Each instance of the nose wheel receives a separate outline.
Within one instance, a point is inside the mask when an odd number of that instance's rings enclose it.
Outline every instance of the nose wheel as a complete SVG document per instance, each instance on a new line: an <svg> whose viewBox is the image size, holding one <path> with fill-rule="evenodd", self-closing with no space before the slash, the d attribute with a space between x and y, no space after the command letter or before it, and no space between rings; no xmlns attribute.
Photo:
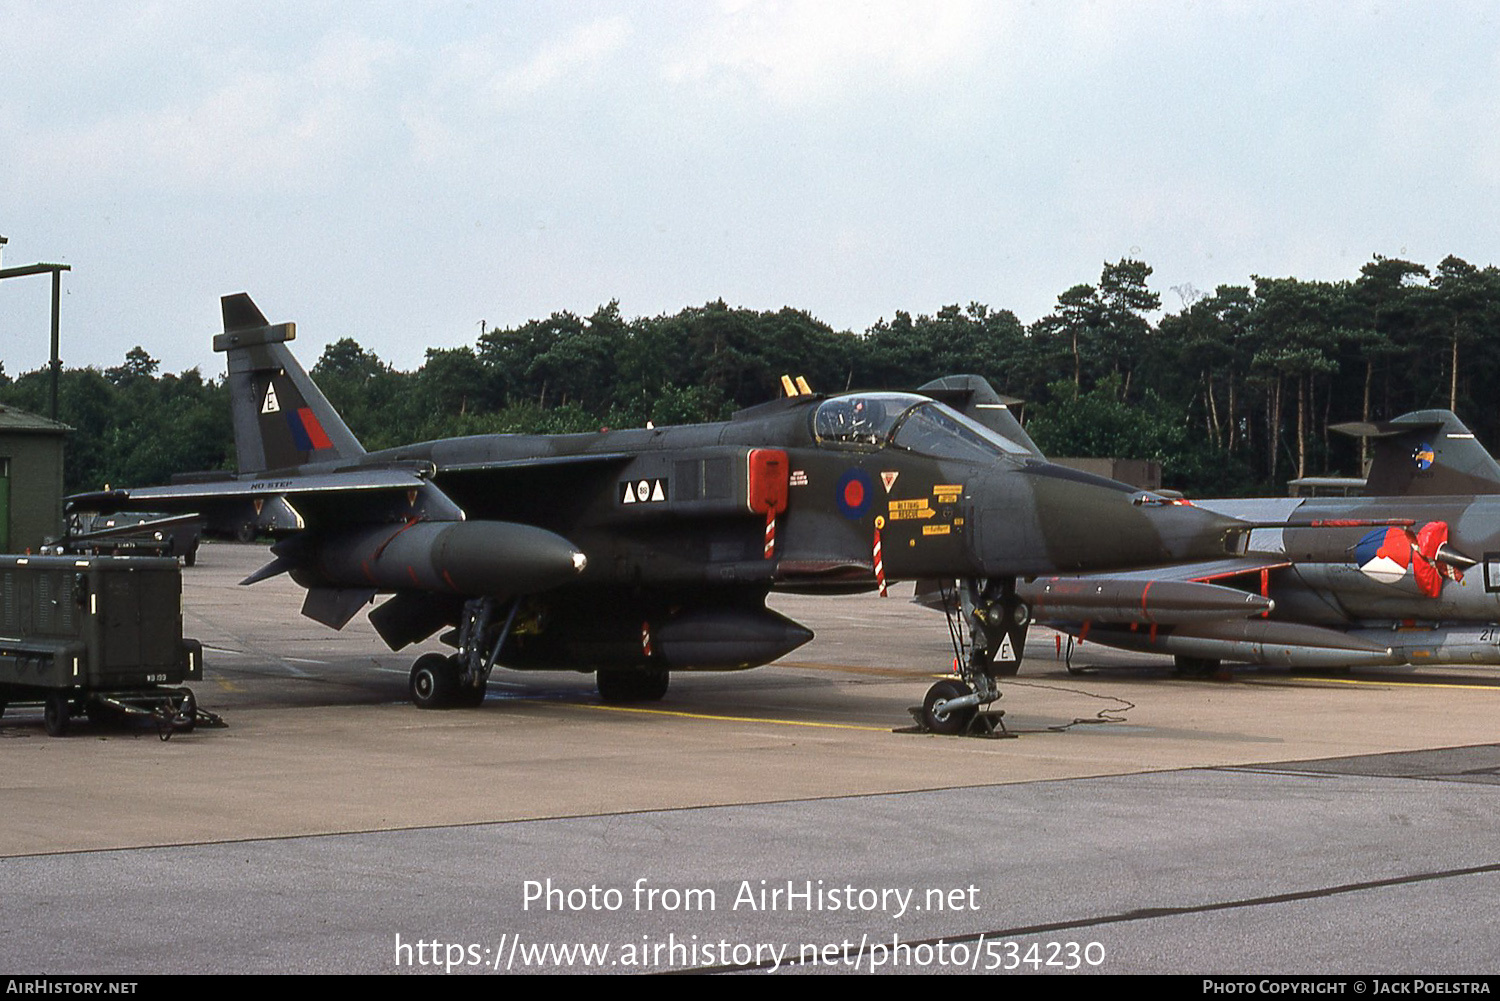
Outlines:
<svg viewBox="0 0 1500 1001"><path fill-rule="evenodd" d="M1016 596L1014 579L984 580L961 580L951 594L945 590L943 602L955 651L954 666L958 677L941 680L929 689L920 708L911 709L920 731L944 735L1015 736L1004 731L1002 710L988 708L1001 697L996 678L1015 674L1019 668L1031 611Z"/></svg>
<svg viewBox="0 0 1500 1001"><path fill-rule="evenodd" d="M921 712L921 722L928 731L943 735L957 735L967 731L978 711L973 705L950 709L949 704L973 693L969 686L958 680L943 680L932 686L925 697Z"/></svg>

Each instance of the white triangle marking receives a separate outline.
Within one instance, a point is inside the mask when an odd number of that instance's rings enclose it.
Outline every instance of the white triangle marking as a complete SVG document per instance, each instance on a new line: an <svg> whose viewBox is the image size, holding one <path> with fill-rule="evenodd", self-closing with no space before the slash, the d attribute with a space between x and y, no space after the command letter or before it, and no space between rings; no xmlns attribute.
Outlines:
<svg viewBox="0 0 1500 1001"><path fill-rule="evenodd" d="M996 659L1003 662L1012 662L1018 659L1008 633L1003 636L999 651Z"/></svg>
<svg viewBox="0 0 1500 1001"><path fill-rule="evenodd" d="M273 383L268 383L266 394L261 412L263 413L270 413L279 412L280 409Z"/></svg>

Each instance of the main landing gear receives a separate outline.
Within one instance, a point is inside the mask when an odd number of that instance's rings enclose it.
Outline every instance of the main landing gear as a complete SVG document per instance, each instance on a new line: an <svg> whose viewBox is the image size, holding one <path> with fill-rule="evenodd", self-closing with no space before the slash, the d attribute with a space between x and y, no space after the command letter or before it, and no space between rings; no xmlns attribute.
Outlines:
<svg viewBox="0 0 1500 1001"><path fill-rule="evenodd" d="M431 653L419 657L413 665L409 679L409 693L412 703L422 709L478 707L484 700L488 678L499 656L520 606L520 599L514 599L502 624L497 619L498 602L491 597L466 600L458 629L444 638L448 642L456 641L457 651L451 655Z"/></svg>
<svg viewBox="0 0 1500 1001"><path fill-rule="evenodd" d="M920 708L912 712L922 730L943 735L1012 736L1004 732L1003 711L987 708L1001 697L996 678L1018 673L1031 611L1016 595L1014 577L991 580L972 578L959 581L955 594L944 593L944 605L954 649L958 677L939 681L930 688Z"/></svg>

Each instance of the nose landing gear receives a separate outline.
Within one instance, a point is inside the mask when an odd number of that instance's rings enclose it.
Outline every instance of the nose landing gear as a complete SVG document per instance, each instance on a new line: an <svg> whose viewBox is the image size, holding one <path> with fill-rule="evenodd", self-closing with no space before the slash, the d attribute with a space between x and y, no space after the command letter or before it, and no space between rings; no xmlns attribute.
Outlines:
<svg viewBox="0 0 1500 1001"><path fill-rule="evenodd" d="M988 708L1002 696L996 678L1018 673L1031 611L1016 595L1014 577L991 580L972 578L960 581L954 592L944 591L944 605L954 646L957 677L941 680L930 688L921 707L911 710L920 730L937 734L997 737L1014 737L1003 726L1004 711Z"/></svg>

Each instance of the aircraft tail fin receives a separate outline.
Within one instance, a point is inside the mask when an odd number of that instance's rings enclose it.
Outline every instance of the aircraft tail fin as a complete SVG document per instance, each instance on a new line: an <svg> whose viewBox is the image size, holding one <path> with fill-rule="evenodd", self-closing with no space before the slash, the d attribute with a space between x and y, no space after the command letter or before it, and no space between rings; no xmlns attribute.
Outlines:
<svg viewBox="0 0 1500 1001"><path fill-rule="evenodd" d="M1364 492L1365 496L1443 496L1500 493L1500 465L1455 414L1445 410L1425 410L1406 414L1388 421L1347 423L1333 426L1333 430L1373 440L1373 458Z"/></svg>
<svg viewBox="0 0 1500 1001"><path fill-rule="evenodd" d="M228 353L228 374L238 469L242 473L254 473L359 457L366 452L284 343L296 337L294 323L270 324L247 293L239 293L221 297L224 331L213 339L214 351Z"/></svg>
<svg viewBox="0 0 1500 1001"><path fill-rule="evenodd" d="M983 425L1027 449L1037 458L1046 458L1023 428L1009 406L1025 402L1018 399L1000 396L986 379L977 375L952 375L933 380L920 387L916 391L950 406Z"/></svg>

